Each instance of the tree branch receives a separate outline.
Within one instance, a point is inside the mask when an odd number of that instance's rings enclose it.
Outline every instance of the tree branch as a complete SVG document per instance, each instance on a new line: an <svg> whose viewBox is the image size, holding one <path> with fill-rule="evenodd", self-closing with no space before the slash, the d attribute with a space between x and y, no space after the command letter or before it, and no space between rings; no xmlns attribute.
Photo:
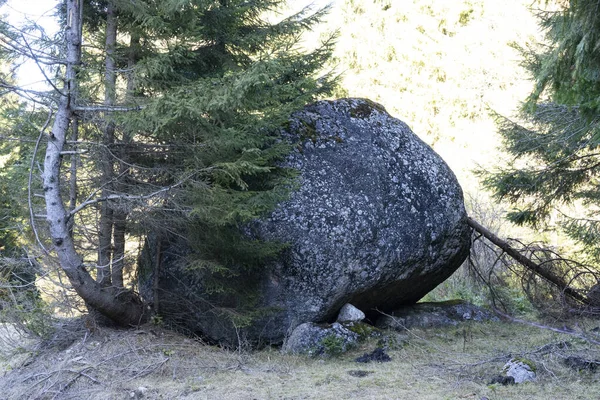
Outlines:
<svg viewBox="0 0 600 400"><path fill-rule="evenodd" d="M44 137L45 131L48 127L50 123L53 113L52 109L49 109L47 119L44 125L40 131L40 134L36 142L33 153L31 159L29 174L28 179L28 205L30 216L30 221L36 240L40 246L44 253L49 254L48 250L44 246L39 237L35 222L35 217L33 209L32 200L32 187L33 173L35 161L36 156L39 149L40 143L42 138Z"/></svg>
<svg viewBox="0 0 600 400"><path fill-rule="evenodd" d="M38 68L43 75L47 83L49 83L56 92L63 96L65 95L61 90L57 88L54 84L48 77L46 73L43 68L42 68L38 59L31 48L24 35L22 34L21 36L23 39L30 54L30 56L34 61L38 67Z"/></svg>
<svg viewBox="0 0 600 400"><path fill-rule="evenodd" d="M597 345L600 345L600 341L591 338L576 331L570 329L564 328L557 328L529 321L518 319L504 313L494 308L494 312L504 318L509 320L513 322L527 325L541 329L549 330L553 332L570 335L579 338Z"/></svg>
<svg viewBox="0 0 600 400"><path fill-rule="evenodd" d="M129 201L136 200L147 200L151 198L155 197L160 194L167 192L177 187L182 185L188 178L187 178L177 183L160 189L154 192L148 194L135 196L131 195L121 194L114 194L83 202L68 214L68 218L70 218L83 209L91 205L96 204L107 201L116 200L125 200Z"/></svg>
<svg viewBox="0 0 600 400"><path fill-rule="evenodd" d="M132 107L124 106L115 106L97 105L92 106L76 106L71 109L75 112L120 112L139 111L145 108L145 106L140 105Z"/></svg>
<svg viewBox="0 0 600 400"><path fill-rule="evenodd" d="M559 288L567 295L575 300L576 300L587 305L593 305L590 299L580 293L576 290L570 287L557 275L526 257L508 243L495 235L490 231L471 218L467 217L468 223L473 229L481 234L487 239L494 244L519 263L541 277Z"/></svg>

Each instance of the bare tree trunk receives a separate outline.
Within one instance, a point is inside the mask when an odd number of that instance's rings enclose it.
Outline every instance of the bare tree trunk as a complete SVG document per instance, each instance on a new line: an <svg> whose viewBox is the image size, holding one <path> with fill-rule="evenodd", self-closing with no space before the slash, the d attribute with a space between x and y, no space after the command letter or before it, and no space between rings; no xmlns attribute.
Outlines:
<svg viewBox="0 0 600 400"><path fill-rule="evenodd" d="M114 224L113 238L114 244L114 249L111 273L111 282L114 287L124 287L123 271L125 263L125 248L126 242L125 238L126 228L126 222L127 214L123 212L113 212Z"/></svg>
<svg viewBox="0 0 600 400"><path fill-rule="evenodd" d="M113 239L114 249L111 276L112 285L118 287L123 287L123 272L125 264L125 253L127 221L128 211L122 208L113 212L113 218L114 224ZM125 192L126 188L126 183L129 175L128 154L129 149L128 147L133 139L128 131L123 131L123 137L122 144L119 148L118 155L120 183L117 184L117 189L121 192ZM134 69L139 48L139 38L135 33L131 33L128 59L128 71L126 93L126 102L131 99L135 90Z"/></svg>
<svg viewBox="0 0 600 400"><path fill-rule="evenodd" d="M491 242L497 246L516 261L536 274L559 288L563 293L576 300L585 304L590 305L590 300L576 290L568 286L566 282L547 268L541 266L528 258L514 248L507 242L499 238L472 218L468 217L468 222L471 227L482 235Z"/></svg>
<svg viewBox="0 0 600 400"><path fill-rule="evenodd" d="M154 268L153 283L153 310L155 314L160 314L160 297L159 293L160 283L161 261L162 255L162 239L160 235L157 235L156 244L157 242L156 251Z"/></svg>
<svg viewBox="0 0 600 400"><path fill-rule="evenodd" d="M73 144L71 159L69 183L69 211L74 210L77 204L77 185L78 157L76 153L77 149L76 143L78 139L79 135L79 126L78 121L76 118L72 120L72 124L71 141ZM72 238L73 235L74 223L74 218L71 218L68 224L69 234Z"/></svg>
<svg viewBox="0 0 600 400"><path fill-rule="evenodd" d="M112 247L113 225L113 212L110 202L106 201L100 205L99 233L97 281L104 286L111 285ZM105 96L104 105L109 107L115 105L116 93L115 52L117 29L117 21L116 10L110 1L107 6L106 36L105 47ZM114 164L113 157L110 151L115 141L115 124L110 118L110 114L106 112L103 139L103 146L100 159L101 173L102 197L108 197L113 191L114 181ZM114 283L118 287L122 287L122 280L120 286Z"/></svg>
<svg viewBox="0 0 600 400"><path fill-rule="evenodd" d="M52 241L61 267L78 295L92 308L121 325L137 325L144 319L144 305L133 293L104 287L94 280L82 264L82 259L76 250L69 229L71 214L67 212L61 193L61 153L64 147L70 123L74 116L73 112L76 83L75 67L80 65L81 29L82 23L81 0L66 0L67 22L65 31L66 39L66 69L64 95L60 98L56 115L51 134L49 136L45 154L43 176L47 220Z"/></svg>

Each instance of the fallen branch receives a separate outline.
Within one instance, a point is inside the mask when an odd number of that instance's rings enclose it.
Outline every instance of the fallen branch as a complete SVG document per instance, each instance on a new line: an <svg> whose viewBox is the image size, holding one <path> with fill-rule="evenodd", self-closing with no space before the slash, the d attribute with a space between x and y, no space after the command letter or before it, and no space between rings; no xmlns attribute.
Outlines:
<svg viewBox="0 0 600 400"><path fill-rule="evenodd" d="M552 284L558 287L564 294L577 301L587 305L594 305L590 299L571 287L558 276L548 269L533 261L514 248L506 241L498 237L486 228L470 217L467 217L468 224L476 231L498 247L520 264Z"/></svg>

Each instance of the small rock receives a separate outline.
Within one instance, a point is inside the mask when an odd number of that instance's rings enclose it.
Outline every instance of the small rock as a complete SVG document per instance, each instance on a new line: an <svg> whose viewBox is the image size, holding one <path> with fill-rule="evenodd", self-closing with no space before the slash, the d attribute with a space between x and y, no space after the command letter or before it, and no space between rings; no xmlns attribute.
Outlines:
<svg viewBox="0 0 600 400"><path fill-rule="evenodd" d="M367 363L372 361L381 362L387 362L391 361L391 357L381 348L379 347L374 350L374 351L370 353L366 353L362 356L357 358L355 361L361 363Z"/></svg>
<svg viewBox="0 0 600 400"><path fill-rule="evenodd" d="M337 321L340 322L360 322L365 318L365 314L360 310L347 302L341 309L338 316Z"/></svg>
<svg viewBox="0 0 600 400"><path fill-rule="evenodd" d="M600 306L600 282L599 282L591 288L587 295L588 300L590 300L591 304L598 306Z"/></svg>
<svg viewBox="0 0 600 400"><path fill-rule="evenodd" d="M506 372L506 376L514 378L514 383L518 384L529 381L536 381L536 374L530 365L522 360L514 358L505 363L504 370Z"/></svg>
<svg viewBox="0 0 600 400"><path fill-rule="evenodd" d="M337 322L331 325L321 325L313 323L304 323L295 328L284 344L282 351L287 353L306 354L316 356L331 356L340 354L355 346L359 339L359 335L351 331L341 324Z"/></svg>
<svg viewBox="0 0 600 400"><path fill-rule="evenodd" d="M147 391L147 388L142 386L141 386L129 393L130 397L130 398L134 399L138 398L143 398L145 395Z"/></svg>
<svg viewBox="0 0 600 400"><path fill-rule="evenodd" d="M570 348L572 346L570 342L566 341L562 341L560 342L552 343L542 346L538 351L542 354L546 354L557 350Z"/></svg>

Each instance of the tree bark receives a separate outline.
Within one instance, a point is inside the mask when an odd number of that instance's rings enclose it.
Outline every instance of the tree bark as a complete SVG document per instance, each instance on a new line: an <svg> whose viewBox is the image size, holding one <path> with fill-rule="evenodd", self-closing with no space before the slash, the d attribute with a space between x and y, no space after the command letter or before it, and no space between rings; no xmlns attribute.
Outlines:
<svg viewBox="0 0 600 400"><path fill-rule="evenodd" d="M113 259L112 252L113 222L113 212L110 202L106 201L101 204L100 208L98 253L97 264L97 281L104 286L109 286L111 282L111 271ZM107 11L105 49L105 96L104 105L109 107L115 105L116 91L115 53L117 30L117 21L116 10L110 1L107 6ZM113 188L114 182L114 161L110 150L113 146L115 141L115 124L111 119L109 113L105 113L105 125L103 135L103 146L100 158L102 197L106 197L114 192ZM115 284L118 288L123 286L121 279L120 285Z"/></svg>
<svg viewBox="0 0 600 400"><path fill-rule="evenodd" d="M497 246L516 261L536 274L559 288L566 295L578 301L587 305L592 305L588 298L569 286L558 276L551 271L543 267L531 260L515 249L507 242L499 238L472 218L468 217L468 222L471 227L482 235L491 242Z"/></svg>
<svg viewBox="0 0 600 400"><path fill-rule="evenodd" d="M92 308L121 325L136 325L143 321L145 307L135 294L121 290L104 287L94 280L83 265L82 259L76 250L69 229L69 219L72 218L66 208L61 193L61 152L65 144L70 123L73 118L74 96L76 85L75 67L80 65L81 29L82 20L81 13L81 0L66 0L67 22L65 30L66 42L66 65L64 95L60 98L54 123L46 148L44 163L43 179L47 218L51 239L61 267L78 295Z"/></svg>
<svg viewBox="0 0 600 400"><path fill-rule="evenodd" d="M113 212L113 219L114 223L113 238L114 249L111 276L112 286L123 287L123 272L125 265L125 253L127 221L128 212L122 208ZM133 139L128 131L123 131L123 140L118 152L119 171L118 175L121 181L117 185L118 191L124 192L126 188L123 182L127 181L129 175L128 154L128 147ZM139 48L139 38L135 33L131 33L128 60L128 72L126 90L126 103L132 98L135 88L134 73L134 69Z"/></svg>

